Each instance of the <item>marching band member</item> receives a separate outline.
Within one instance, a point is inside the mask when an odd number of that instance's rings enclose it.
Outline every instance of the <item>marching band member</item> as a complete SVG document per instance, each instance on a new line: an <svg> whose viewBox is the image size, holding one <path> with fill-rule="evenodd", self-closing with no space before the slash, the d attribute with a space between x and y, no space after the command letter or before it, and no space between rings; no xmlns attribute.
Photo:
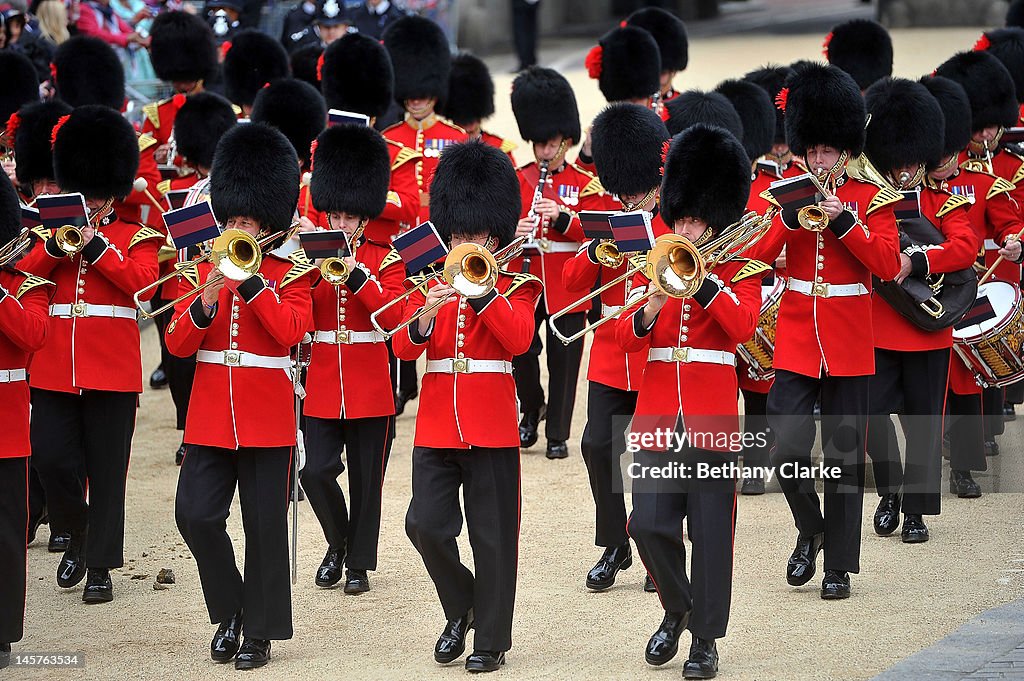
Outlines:
<svg viewBox="0 0 1024 681"><path fill-rule="evenodd" d="M8 49L0 51L0 72L4 73L4 78L0 82L0 124L6 129L11 119L22 106L39 101L40 97L38 76L35 68L30 60L19 52ZM0 170L17 186L16 167L9 155L14 143L9 132L0 129Z"/></svg>
<svg viewBox="0 0 1024 681"><path fill-rule="evenodd" d="M580 445L588 473L595 506L595 545L605 548L602 556L586 576L586 587L597 592L613 586L618 571L632 566L632 552L626 530L626 513L616 444L621 442L622 429L634 410L647 359L641 351L628 353L622 350L615 339L614 325L607 323L595 329L588 372L587 422ZM643 210L653 213L652 225L655 236L669 232L658 205L662 166L662 148L669 138L665 125L655 113L639 105L619 103L608 107L595 118L593 125L593 149L595 162L603 185L620 198L628 210ZM590 240L563 267L562 278L566 290L580 295L622 276L631 264L627 257L616 267L603 264L599 258L600 240ZM625 304L629 282L625 279L601 295L602 317Z"/></svg>
<svg viewBox="0 0 1024 681"><path fill-rule="evenodd" d="M304 407L307 460L301 476L302 485L325 534L329 548L316 574L316 586L331 587L339 582L346 566L344 593L357 594L370 589L367 571L376 570L383 480L394 436L394 403L388 355L383 336L372 328L370 315L404 291L405 268L391 244L369 241L362 231L367 221L382 213L387 199L389 168L388 146L380 134L371 128L342 123L325 131L316 139L310 188L314 207L324 215L330 229L343 231L354 253L343 260L349 272L343 283L324 278L313 292L314 342L307 378ZM337 478L346 469L340 457L344 450L347 456L351 509L351 518ZM392 328L400 323L402 310L396 305L381 322Z"/></svg>
<svg viewBox="0 0 1024 681"><path fill-rule="evenodd" d="M20 271L7 264L0 271L0 361L5 368L0 373L0 391L5 405L3 435L0 439L0 527L0 670L10 664L11 644L22 640L26 597L26 535L29 525L28 515L30 474L29 389L26 383L26 369L31 354L42 347L47 337L48 305L54 285L49 281ZM5 178L0 177L0 241L9 246L22 230L19 200L13 185ZM4 256L6 262L15 260Z"/></svg>
<svg viewBox="0 0 1024 681"><path fill-rule="evenodd" d="M723 262L708 273L692 295L671 298L642 274L636 275L629 298L633 305L616 322L617 341L626 352L647 350L648 357L629 436L641 436L665 429L710 434L712 441L693 438L670 454L662 447L644 447L630 466L660 466L675 459L722 469L722 478L634 481L628 530L655 584L665 612L664 621L648 642L644 656L649 665L662 665L674 658L682 631L689 628L694 637L683 672L684 678L712 678L719 668L716 640L725 636L730 610L735 509L735 481L724 466L735 459L735 451L718 441L720 436L734 437L739 431L736 396L735 347L754 333L760 307L760 276L770 268L756 261ZM673 142L665 162L661 207L666 223L698 249L741 218L750 187L749 162L740 143L724 129L698 124L681 133ZM693 544L692 579L686 577L682 523L685 519Z"/></svg>
<svg viewBox="0 0 1024 681"><path fill-rule="evenodd" d="M566 307L579 297L566 290L562 283L562 272L566 262L574 256L584 238L581 226L573 217L580 210L616 209L618 204L605 191L597 177L566 160L566 151L580 139L579 115L574 94L567 80L554 70L532 66L515 78L511 99L512 106L522 138L531 142L535 161L518 168L522 206L516 236L528 236L524 257L510 263L509 270L535 273L544 284L544 293L536 311L537 329L529 349L514 360L517 391L521 403L520 446L528 449L537 443L539 421L546 416L547 458L566 458L583 344L573 344L567 347L555 338L549 325L546 334L548 379L547 406L541 380L539 356L543 346L538 327L551 314ZM587 307L582 305L560 321L562 333L569 335L582 330ZM547 178L541 187L540 182L542 176Z"/></svg>
<svg viewBox="0 0 1024 681"><path fill-rule="evenodd" d="M892 204L900 199L899 193L848 177L845 167L848 159L862 152L866 114L863 99L855 81L840 69L809 62L792 73L779 100L785 106L787 135L793 152L805 158L813 172L831 176L821 208L829 216L828 228L816 233L802 227L794 210L783 210L788 279L778 316L774 362L775 378L767 403L768 421L777 439L772 461L778 468L787 463L793 474L779 477L798 530L797 542L786 568L787 582L794 587L804 585L814 576L817 553L824 548L825 558L821 597L829 600L850 596L849 573L859 571L864 448L870 378L874 371L873 334L871 321L871 274L889 281L899 274L898 238ZM815 429L813 409L820 392L823 448L826 466L841 468L841 476L824 480L824 513L812 479L800 476L810 468ZM761 255L772 261L778 253Z"/></svg>
<svg viewBox="0 0 1024 681"><path fill-rule="evenodd" d="M57 532L71 531L71 541L56 571L60 588L74 588L89 572L82 599L89 603L109 602L114 598L109 570L124 565L125 484L142 376L141 348L133 294L157 278L157 251L165 236L159 231L123 220L111 206L131 191L138 165L138 144L132 126L118 113L104 106L80 106L53 128L53 169L61 191L82 193L90 215L88 225L81 228L82 248L71 254L61 248L55 234L47 234L19 264L27 272L54 280L57 288L50 306L48 341L33 357L30 379L34 417L31 431L33 462L45 490L51 528Z"/></svg>
<svg viewBox="0 0 1024 681"><path fill-rule="evenodd" d="M684 22L674 14L660 7L653 6L639 9L633 12L625 21L626 25L639 27L649 32L658 46L661 64L660 85L660 97L662 102L668 102L678 95L679 91L675 90L672 82L676 75L686 69L688 64L688 39Z"/></svg>
<svg viewBox="0 0 1024 681"><path fill-rule="evenodd" d="M512 152L516 147L514 143L482 129L482 122L494 114L494 84L487 66L479 57L467 52L462 52L452 57L447 98L439 104L438 113L446 117L453 123L466 131L470 140L478 139L507 153L514 164Z"/></svg>
<svg viewBox="0 0 1024 681"><path fill-rule="evenodd" d="M180 532L196 560L211 623L219 624L211 643L211 658L216 662L235 661L236 670L265 666L270 658L272 640L284 640L292 637L287 520L296 420L289 353L312 325L311 285L317 272L315 266L274 256L272 242L263 247L258 272L231 273L246 277L236 282L206 260L191 277L182 277L182 286L190 291L201 282L212 282L201 292L179 304L166 332L169 350L179 356L198 355L195 379L185 430L186 454L180 470L175 500L175 518ZM228 229L237 229L259 238L288 230L297 200L300 168L293 147L280 132L264 124L252 123L235 127L223 136L217 147L210 176L210 206ZM245 576L239 573L225 522L238 485L245 542Z"/></svg>
<svg viewBox="0 0 1024 681"><path fill-rule="evenodd" d="M775 179L782 179L800 174L805 171L794 163L794 158L786 140L785 125L785 114L779 107L775 107L775 114L776 118L774 139L771 150L760 159L759 168L763 163L765 172L774 166ZM769 64L744 75L744 79L757 85L766 91L770 100L774 102L792 70L787 66L773 65Z"/></svg>
<svg viewBox="0 0 1024 681"><path fill-rule="evenodd" d="M859 88L864 92L873 84L892 75L893 65L893 47L891 37L886 29L877 22L867 19L853 19L835 26L826 37L823 44L824 54L828 63L846 72L856 81Z"/></svg>
<svg viewBox="0 0 1024 681"><path fill-rule="evenodd" d="M870 418L867 444L880 501L873 518L876 535L889 535L899 527L901 505L904 516L901 538L904 543L926 542L930 534L922 516L940 514L941 442L953 326L933 331L920 328L902 314L876 290L872 298L875 357L875 372L869 387ZM864 157L892 189L913 192L943 154L944 118L937 101L923 85L906 79L885 79L875 82L864 95L871 122L867 130ZM943 243L924 245L911 243L900 252L901 268L894 281L900 285L908 277L938 276L971 267L980 244L967 216L968 198L926 185L919 190L920 217L900 219L900 233L910 232L918 221L941 232ZM902 465L894 426L889 415L895 413L908 417L901 420L906 440L906 466Z"/></svg>
<svg viewBox="0 0 1024 681"><path fill-rule="evenodd" d="M438 593L447 621L433 655L438 663L451 663L464 653L469 628L475 628L474 652L466 660L467 671L483 672L498 670L512 644L511 631L516 586L520 505L520 465L515 384L512 375L512 358L528 350L534 330L534 312L542 286L535 276L500 271L493 289L482 297L466 298L449 285L425 279L407 303L407 317L415 311L420 318L393 337L397 356L410 361L427 352L427 366L414 439L412 497L406 519L406 531L421 556ZM444 239L450 239L452 247L474 242L490 251L507 245L513 238L520 206L516 173L506 154L480 142L466 142L444 151L431 187L433 221ZM456 541L462 526L458 488L462 488L476 573L461 563Z"/></svg>
<svg viewBox="0 0 1024 681"><path fill-rule="evenodd" d="M244 29L234 34L228 43L229 47L222 54L222 68L225 97L241 109L241 117L248 118L251 113L256 97L267 84L281 78L287 78L290 73L290 65L287 54L280 43L268 35L256 29Z"/></svg>

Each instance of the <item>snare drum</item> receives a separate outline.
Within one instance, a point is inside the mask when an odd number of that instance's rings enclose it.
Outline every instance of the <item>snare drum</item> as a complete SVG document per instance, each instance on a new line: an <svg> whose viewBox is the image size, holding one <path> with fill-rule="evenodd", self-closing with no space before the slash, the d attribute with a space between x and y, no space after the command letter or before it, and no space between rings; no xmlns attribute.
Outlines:
<svg viewBox="0 0 1024 681"><path fill-rule="evenodd" d="M774 378L773 362L776 327L780 303L786 288L786 279L776 274L773 285L762 285L762 303L757 326L753 338L737 347L738 354L747 365L748 374L752 380L766 381Z"/></svg>
<svg viewBox="0 0 1024 681"><path fill-rule="evenodd" d="M1024 314L1021 291L1007 282L991 281L980 286L975 304L953 329L954 349L983 387L1003 387L1024 379L1024 360L1021 353L1021 347L1024 340Z"/></svg>

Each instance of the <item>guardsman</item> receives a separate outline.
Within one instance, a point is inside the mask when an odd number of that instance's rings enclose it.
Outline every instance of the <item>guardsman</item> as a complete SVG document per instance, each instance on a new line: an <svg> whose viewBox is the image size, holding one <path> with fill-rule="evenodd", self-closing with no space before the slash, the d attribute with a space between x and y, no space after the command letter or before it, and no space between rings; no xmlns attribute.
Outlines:
<svg viewBox="0 0 1024 681"><path fill-rule="evenodd" d="M785 114L779 107L775 107L775 114L776 118L774 139L771 150L763 155L762 162L766 164L774 164L776 168L776 179L794 176L804 172L794 161L793 155L787 143L785 131ZM789 66L768 65L745 74L744 79L753 83L764 89L773 103L784 86L785 80L791 72Z"/></svg>
<svg viewBox="0 0 1024 681"><path fill-rule="evenodd" d="M891 37L886 29L877 22L867 19L854 19L835 26L826 37L823 44L823 50L828 63L841 69L850 75L857 83L862 92L867 90L873 83L891 76L893 68L893 46Z"/></svg>
<svg viewBox="0 0 1024 681"><path fill-rule="evenodd" d="M688 90L676 97L666 108L668 115L666 125L670 133L674 135L697 123L722 127L740 139L743 133L743 125L739 115L732 103L721 93L712 91Z"/></svg>
<svg viewBox="0 0 1024 681"><path fill-rule="evenodd" d="M343 231L353 253L343 259L348 272L345 279L325 277L313 290L314 327L312 356L307 376L304 409L307 459L301 475L303 487L323 530L329 548L316 574L316 586L331 587L340 581L345 567L345 594L358 594L370 589L367 572L376 570L384 475L394 437L394 403L389 357L384 337L372 327L369 316L404 292L405 267L390 244L369 241L362 230L367 222L385 209L388 191L389 165L388 146L379 132L369 127L340 123L317 137L310 188L315 208L324 216L329 229ZM345 469L341 454L346 454L351 504L351 514L337 479ZM401 322L402 308L393 305L380 321L388 329Z"/></svg>
<svg viewBox="0 0 1024 681"><path fill-rule="evenodd" d="M447 39L437 23L412 14L389 24L383 35L383 43L393 63L395 81L394 98L405 111L405 119L382 131L385 137L411 149L423 157L415 160L416 176L419 194L418 224L430 219L429 201L431 180L442 152L449 145L468 140L466 131L439 118L435 110L437 103L447 98L451 56Z"/></svg>
<svg viewBox="0 0 1024 681"><path fill-rule="evenodd" d="M414 440L412 496L405 527L436 588L447 623L435 646L434 659L445 665L463 655L469 628L475 629L474 650L465 662L468 671L485 672L499 670L512 643L511 633L516 586L520 516L520 458L517 427L516 385L512 377L512 358L527 350L534 332L534 311L542 287L536 276L499 271L491 292L476 298L465 298L455 288L425 276L407 304L406 317L421 309L420 318L393 337L397 356L411 361L426 353L427 365ZM492 252L512 242L520 209L516 171L504 153L479 141L452 146L443 154L431 187L433 221L443 238L453 247L472 242ZM458 495L462 487L475 573L461 562L456 541L463 525Z"/></svg>
<svg viewBox="0 0 1024 681"><path fill-rule="evenodd" d="M495 110L494 99L495 87L488 68L480 58L468 52L462 52L452 57L447 97L438 108L438 113L465 130L471 140L478 139L507 153L514 162L512 151L517 147L514 143L481 129L483 121L493 115Z"/></svg>
<svg viewBox="0 0 1024 681"><path fill-rule="evenodd" d="M595 545L604 548L603 554L586 576L585 584L590 590L601 591L613 586L618 571L631 567L633 559L626 528L626 513L619 463L625 428L634 411L646 361L646 354L640 351L626 352L620 348L615 338L614 322L608 322L594 330L588 373L587 421L580 445L588 473L595 506ZM639 104L618 103L608 106L593 122L593 147L595 162L602 184L620 198L627 210L642 210L652 213L652 230L655 236L671 231L663 220L658 202L662 173L662 150L670 136L659 116ZM585 243L576 255L563 266L562 279L565 289L581 298L594 288L616 279L622 280L601 295L602 318L625 305L630 282L622 277L633 263L633 258L623 257L618 264L600 259L602 241L594 239Z"/></svg>
<svg viewBox="0 0 1024 681"><path fill-rule="evenodd" d="M233 127L219 142L210 177L210 206L228 229L239 229L258 239L281 235L263 247L258 271L237 282L226 277L208 261L201 263L196 274L182 278L182 289L191 290L201 282L214 283L179 305L166 333L169 350L181 357L197 354L195 379L185 431L186 455L180 470L175 502L176 523L197 564L211 622L218 625L209 651L214 662L226 663L234 659L236 669L252 669L269 663L272 640L284 640L292 637L287 517L296 433L296 418L289 352L312 326L311 286L317 275L316 267L269 253L290 226L299 188L299 164L293 148L280 132L261 123ZM237 485L245 540L245 576L239 572L225 524Z"/></svg>
<svg viewBox="0 0 1024 681"><path fill-rule="evenodd" d="M20 264L21 269L56 282L56 291L49 309L49 330L46 345L33 356L30 379L34 415L32 433L33 462L45 490L51 529L72 534L56 574L60 588L72 588L88 575L82 599L89 603L109 602L114 598L109 570L123 566L126 477L142 375L140 337L133 294L157 278L157 252L165 237L160 231L121 219L114 210L115 201L131 193L138 166L138 143L132 126L116 112L102 105L79 106L53 129L53 163L55 178L62 192L83 194L89 214L88 225L81 229L82 247L72 255L61 248L55 233L40 232L41 239ZM88 504L85 497L83 472L88 484Z"/></svg>
<svg viewBox="0 0 1024 681"><path fill-rule="evenodd" d="M787 582L794 587L806 584L814 575L817 555L824 547L825 557L821 596L826 599L848 598L850 591L849 573L859 572L860 522L863 500L863 462L870 379L875 370L871 311L871 275L890 281L899 273L900 263L894 206L901 194L847 176L846 161L862 153L866 115L862 96L854 79L836 67L808 63L792 73L776 102L785 107L787 136L793 152L805 158L813 172L825 175L826 198L820 206L829 218L828 227L818 233L802 227L795 210L784 209L786 264L788 276L778 315L774 361L775 377L767 402L768 421L777 441L772 460L778 470L787 469L779 478L794 517L799 536L786 568ZM811 455L815 433L814 404L821 393L822 441L826 467L840 467L840 476L824 479L824 513L810 475ZM772 263L778 252L759 256Z"/></svg>
<svg viewBox="0 0 1024 681"><path fill-rule="evenodd" d="M320 78L318 74L318 67L325 48L318 44L309 44L290 53L289 58L292 74L296 78L304 81L320 89Z"/></svg>
<svg viewBox="0 0 1024 681"><path fill-rule="evenodd" d="M290 65L288 56L281 44L266 34L256 29L245 29L234 35L230 42L230 48L224 53L222 66L225 90L225 96L234 104L241 108L241 116L248 119L257 95L268 84L290 75Z"/></svg>
<svg viewBox="0 0 1024 681"><path fill-rule="evenodd" d="M0 373L0 390L4 405L4 425L0 442L0 530L0 670L10 664L11 644L22 640L26 597L26 535L29 529L30 444L29 429L30 399L26 371L31 354L42 347L47 337L49 301L54 285L45 279L19 271L11 266L13 258L0 271L0 360L5 368ZM0 242L8 247L21 231L21 216L18 196L12 184L6 178L0 177Z"/></svg>
<svg viewBox="0 0 1024 681"><path fill-rule="evenodd" d="M578 300L579 296L566 290L562 281L563 268L579 249L584 239L582 228L575 216L578 211L616 209L620 206L605 191L597 177L566 160L566 153L580 138L579 115L574 94L567 80L553 69L532 67L518 75L513 84L512 105L522 138L531 143L535 160L518 168L522 206L516 236L528 236L524 257L511 262L509 270L534 273L544 284L543 298L536 311L537 327L551 314ZM547 439L546 457L566 458L583 344L573 344L567 347L557 340L548 325L546 335L548 382L545 435ZM520 447L529 448L537 443L539 422L545 415L545 393L542 387L539 356L544 346L538 330L527 352L515 359L515 378L523 416L520 425ZM587 307L581 306L560 319L560 330L567 336L583 329ZM542 187L539 183L542 171L547 178Z"/></svg>
<svg viewBox="0 0 1024 681"><path fill-rule="evenodd" d="M19 52L11 50L0 50L0 71L5 74L0 86L0 125L6 127L11 118L22 106L39 100L39 83L36 71L30 60ZM0 130L0 156L4 157L0 162L0 170L14 182L14 174L8 154L2 152L12 150L14 142L9 133Z"/></svg>
<svg viewBox="0 0 1024 681"><path fill-rule="evenodd" d="M679 94L672 82L676 75L686 69L688 64L688 39L684 22L674 14L659 7L645 7L632 13L625 21L627 25L639 27L649 32L655 40L659 49L661 63L660 86L660 97L663 102L669 101Z"/></svg>
<svg viewBox="0 0 1024 681"><path fill-rule="evenodd" d="M867 449L873 464L875 482L880 500L874 515L875 534L890 535L898 528L903 510L902 542L917 543L929 540L929 532L922 516L940 513L941 443L952 343L952 324L940 330L926 330L911 322L875 290L871 301L875 336L875 372L870 385L870 414ZM900 284L909 277L940 276L971 268L981 243L968 218L969 198L922 183L928 169L934 167L942 157L945 133L942 108L923 84L903 79L880 79L864 95L870 117L861 169L869 164L891 189L902 192L919 190L920 216L898 220L901 235L928 227L941 233L942 244L909 244L900 252L901 268L894 281ZM906 464L904 469L891 416L898 412L906 439Z"/></svg>
<svg viewBox="0 0 1024 681"><path fill-rule="evenodd" d="M727 468L736 458L739 431L735 347L753 334L760 308L760 278L771 269L762 263L740 259L715 266L691 292L682 297L668 296L641 272L634 277L629 306L616 323L616 339L626 352L645 351L648 357L628 438L640 442L664 428L690 435L682 446L665 447L642 445L628 469L659 467L675 461L711 467L723 475L642 482L633 480L633 508L627 528L655 585L665 612L662 624L649 640L645 652L646 663L659 667L675 657L682 631L689 628L693 636L683 678L713 678L719 669L716 640L725 636L730 612L736 495L734 475ZM666 223L698 249L741 219L750 191L749 161L740 142L724 129L698 124L678 135L667 153L660 205ZM690 578L686 575L683 521L693 545Z"/></svg>

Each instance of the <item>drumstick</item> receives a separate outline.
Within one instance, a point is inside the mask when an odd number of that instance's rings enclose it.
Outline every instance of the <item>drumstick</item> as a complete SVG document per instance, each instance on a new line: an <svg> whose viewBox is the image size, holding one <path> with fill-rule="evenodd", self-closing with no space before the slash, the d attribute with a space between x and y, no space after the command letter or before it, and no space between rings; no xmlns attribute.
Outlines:
<svg viewBox="0 0 1024 681"><path fill-rule="evenodd" d="M148 181L142 177L137 177L133 184L133 190L144 192L149 199L161 214L165 211L165 206L158 201L148 189Z"/></svg>
<svg viewBox="0 0 1024 681"><path fill-rule="evenodd" d="M1005 256L1000 255L984 274L979 281L979 286L987 281L992 275L997 267L1005 260ZM1024 228L1014 236L1010 237L1007 241L1014 240L1019 241L1024 235Z"/></svg>

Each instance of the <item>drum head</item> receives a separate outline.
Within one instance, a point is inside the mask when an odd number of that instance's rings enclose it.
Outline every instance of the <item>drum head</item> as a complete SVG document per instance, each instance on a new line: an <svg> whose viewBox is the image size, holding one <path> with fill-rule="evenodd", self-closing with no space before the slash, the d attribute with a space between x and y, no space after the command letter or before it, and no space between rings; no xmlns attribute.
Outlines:
<svg viewBox="0 0 1024 681"><path fill-rule="evenodd" d="M974 305L954 328L953 335L955 339L966 339L989 333L1007 322L1021 303L1021 295L1018 289L1006 282L993 281L980 285Z"/></svg>

